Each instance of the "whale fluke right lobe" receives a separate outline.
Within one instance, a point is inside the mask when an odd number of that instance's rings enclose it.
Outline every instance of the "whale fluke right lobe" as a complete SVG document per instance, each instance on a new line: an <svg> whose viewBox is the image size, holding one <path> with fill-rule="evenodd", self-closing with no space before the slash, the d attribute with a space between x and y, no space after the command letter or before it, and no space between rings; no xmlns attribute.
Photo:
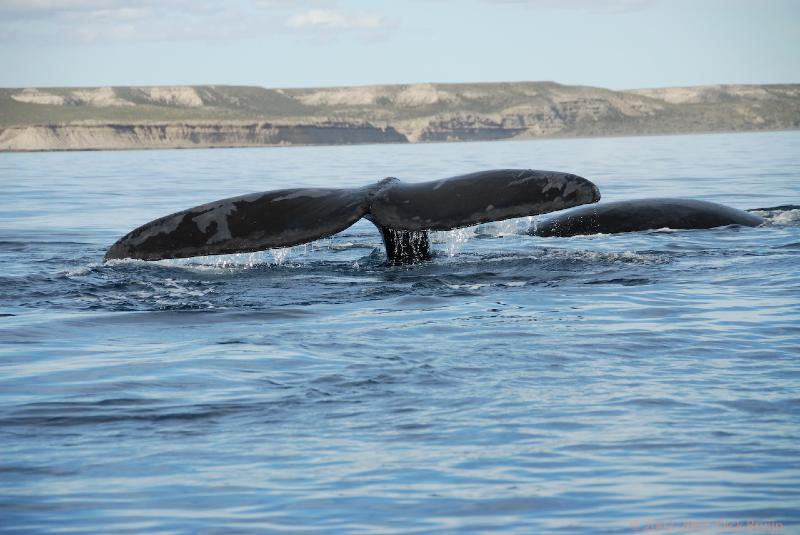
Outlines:
<svg viewBox="0 0 800 535"><path fill-rule="evenodd" d="M468 174L430 182L416 183L397 183L378 192L370 208L371 219L377 224L388 228L417 231L422 230L448 230L488 222L540 214L598 201L600 197L599 191L593 183L576 175L558 172L514 169L502 169Z"/></svg>

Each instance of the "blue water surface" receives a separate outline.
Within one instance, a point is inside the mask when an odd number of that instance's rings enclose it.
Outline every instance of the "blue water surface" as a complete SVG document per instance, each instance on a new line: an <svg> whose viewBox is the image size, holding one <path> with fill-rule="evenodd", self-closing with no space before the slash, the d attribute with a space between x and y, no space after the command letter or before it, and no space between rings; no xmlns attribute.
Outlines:
<svg viewBox="0 0 800 535"><path fill-rule="evenodd" d="M0 174L0 530L12 532L161 533L295 532L416 533L501 530L522 533L728 532L738 523L753 533L800 532L800 268L800 132L338 147L1 154ZM433 261L416 266L386 267L377 230L364 220L336 237L288 250L157 262L101 261L106 248L125 232L156 217L223 197L285 187L364 185L390 175L417 182L502 166L570 171L594 180L606 200L669 195L712 200L745 209L796 205L764 212L765 226L553 238L528 237L524 231L536 221L524 219L437 234Z"/></svg>

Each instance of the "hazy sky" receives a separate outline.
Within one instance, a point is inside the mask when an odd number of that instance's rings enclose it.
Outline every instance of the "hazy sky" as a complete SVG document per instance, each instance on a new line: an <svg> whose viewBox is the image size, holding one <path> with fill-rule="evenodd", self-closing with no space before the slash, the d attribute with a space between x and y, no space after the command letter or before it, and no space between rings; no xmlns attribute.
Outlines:
<svg viewBox="0 0 800 535"><path fill-rule="evenodd" d="M619 89L721 83L800 83L800 0L308 0L0 0L0 87L201 84L232 84L291 87L430 82L458 82L546 80Z"/></svg>

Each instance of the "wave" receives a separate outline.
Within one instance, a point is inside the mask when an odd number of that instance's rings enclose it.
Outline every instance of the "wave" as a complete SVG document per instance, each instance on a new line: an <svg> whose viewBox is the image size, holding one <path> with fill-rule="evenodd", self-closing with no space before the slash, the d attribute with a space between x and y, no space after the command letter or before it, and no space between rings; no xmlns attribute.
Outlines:
<svg viewBox="0 0 800 535"><path fill-rule="evenodd" d="M777 225L792 225L800 220L800 205L780 205L780 206L752 209L748 211L760 216L766 220L768 224Z"/></svg>

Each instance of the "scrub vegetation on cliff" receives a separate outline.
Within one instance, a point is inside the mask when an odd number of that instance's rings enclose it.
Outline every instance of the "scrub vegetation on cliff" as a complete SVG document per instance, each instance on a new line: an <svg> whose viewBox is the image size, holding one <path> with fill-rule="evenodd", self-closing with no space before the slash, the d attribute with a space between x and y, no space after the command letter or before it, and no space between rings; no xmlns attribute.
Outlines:
<svg viewBox="0 0 800 535"><path fill-rule="evenodd" d="M567 86L551 82L516 82L468 84L425 84L297 89L273 89L239 86L194 86L0 89L0 150L39 150L148 148L397 142L456 141L542 137L626 135L793 129L800 128L800 85L735 85L617 91L585 86Z"/></svg>

